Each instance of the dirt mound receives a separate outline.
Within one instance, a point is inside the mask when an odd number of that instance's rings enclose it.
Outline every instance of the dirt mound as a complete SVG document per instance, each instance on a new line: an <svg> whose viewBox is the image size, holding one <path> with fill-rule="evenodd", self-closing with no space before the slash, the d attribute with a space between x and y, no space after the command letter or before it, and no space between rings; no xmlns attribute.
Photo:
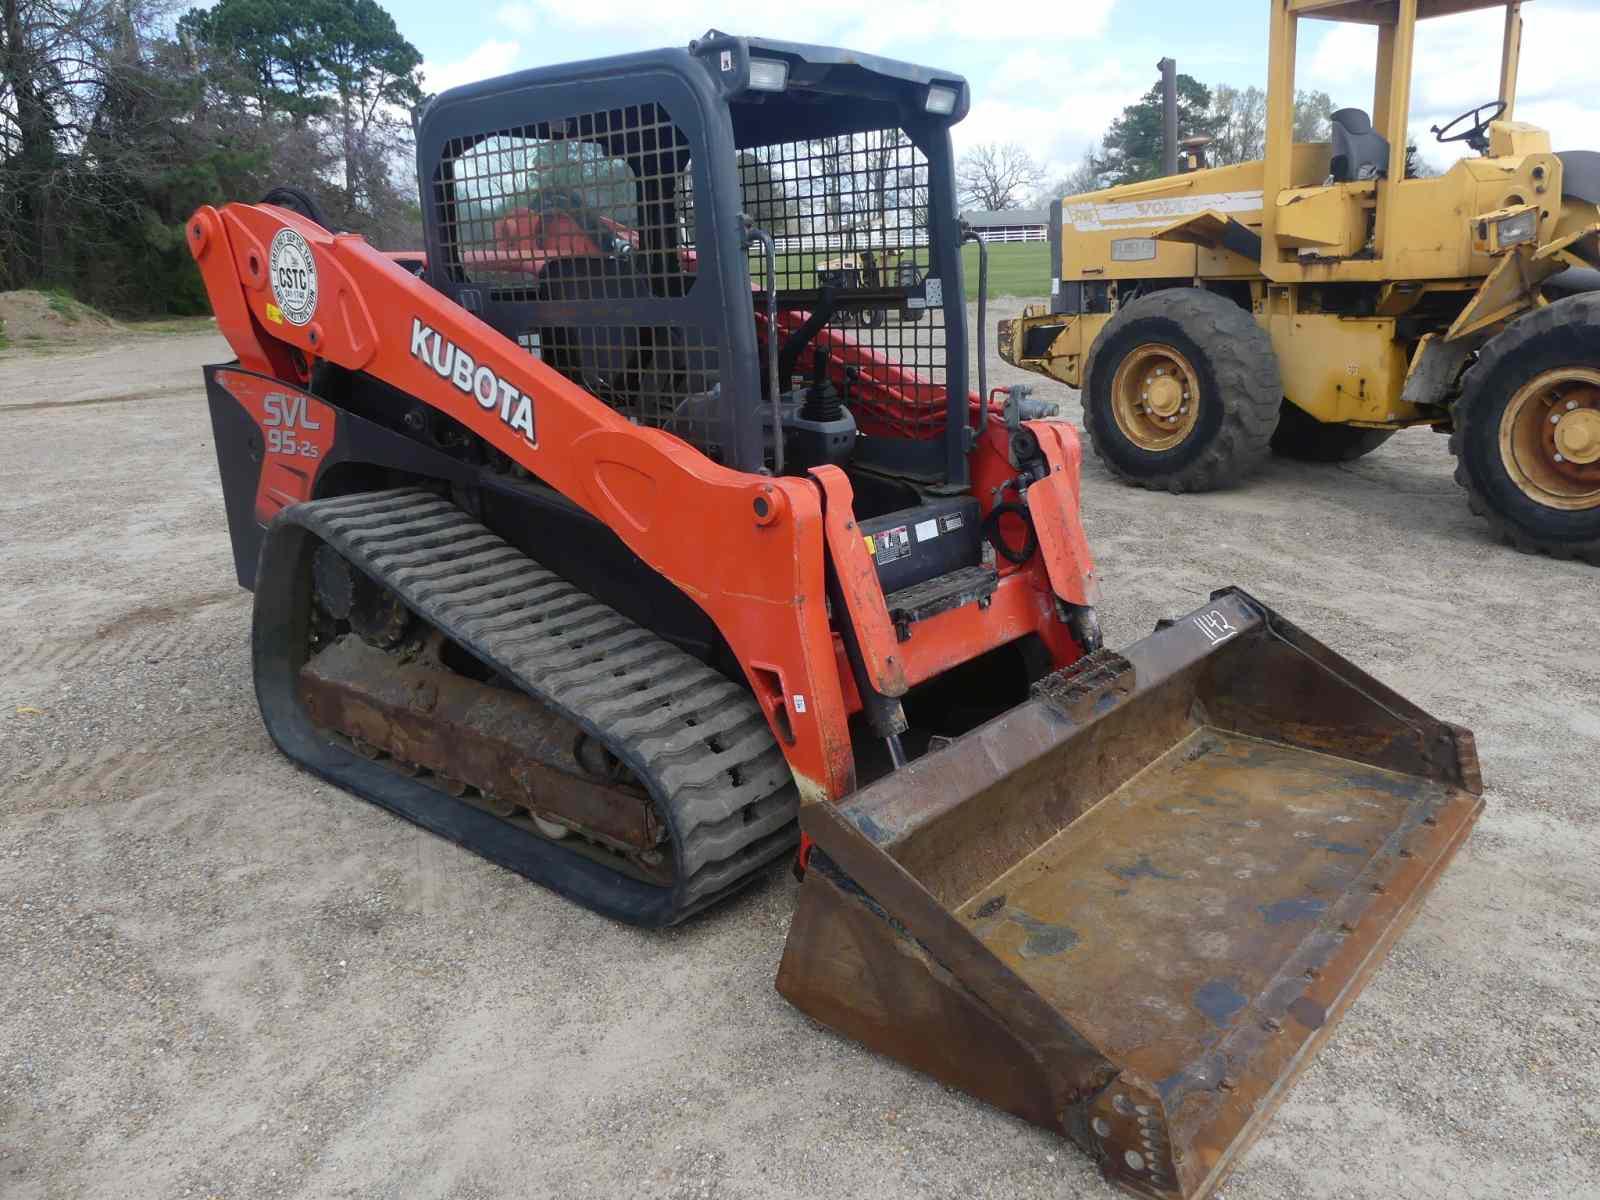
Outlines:
<svg viewBox="0 0 1600 1200"><path fill-rule="evenodd" d="M91 340L122 331L120 324L89 306L80 303L63 293L20 290L0 293L0 344L7 342L13 346L24 347L33 344Z"/></svg>

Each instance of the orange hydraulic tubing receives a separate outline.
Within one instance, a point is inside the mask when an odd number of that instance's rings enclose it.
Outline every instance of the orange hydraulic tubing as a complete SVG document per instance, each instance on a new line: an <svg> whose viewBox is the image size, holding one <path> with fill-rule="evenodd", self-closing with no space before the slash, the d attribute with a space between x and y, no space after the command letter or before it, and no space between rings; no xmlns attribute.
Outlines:
<svg viewBox="0 0 1600 1200"><path fill-rule="evenodd" d="M246 367L303 383L306 371L285 348L366 373L433 405L604 522L636 554L703 608L736 654L783 745L805 801L837 799L854 790L854 760L835 648L826 609L822 512L818 488L807 479L747 475L718 465L670 433L633 424L354 235L336 235L283 208L234 204L218 210L203 207L187 223L188 240L204 277L221 329ZM317 268L318 292L314 316L304 327L289 323L270 301L267 246L286 227L309 243ZM463 351L471 367L441 375L440 366L460 366ZM531 412L519 413L519 396L531 402Z"/></svg>
<svg viewBox="0 0 1600 1200"><path fill-rule="evenodd" d="M1079 516L1079 485L1082 449L1072 428L1059 422L1033 421L1024 424L1036 437L1051 472L1028 488L1029 511L1039 541L1040 553L1052 591L1070 604L1095 605L1099 600L1093 561Z"/></svg>
<svg viewBox="0 0 1600 1200"><path fill-rule="evenodd" d="M865 537L858 531L853 510L853 490L846 475L838 466L824 465L810 470L825 499L824 516L827 543L851 624L857 634L867 675L876 691L895 698L904 695L909 686L904 666L898 655L895 635L873 559L866 550Z"/></svg>

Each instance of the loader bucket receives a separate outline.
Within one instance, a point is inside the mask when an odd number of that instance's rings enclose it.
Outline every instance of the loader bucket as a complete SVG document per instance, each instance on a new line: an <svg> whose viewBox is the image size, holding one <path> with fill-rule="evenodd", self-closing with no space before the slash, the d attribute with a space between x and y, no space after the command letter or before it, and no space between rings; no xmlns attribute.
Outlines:
<svg viewBox="0 0 1600 1200"><path fill-rule="evenodd" d="M1471 733L1431 718L1242 592L1232 589L1118 654L1102 650L1039 683L1029 701L840 803L806 806L800 820L815 844L777 980L783 995L819 1022L1082 1145L1113 1183L1143 1197L1206 1197L1218 1186L1410 919L1479 814L1481 789Z"/></svg>

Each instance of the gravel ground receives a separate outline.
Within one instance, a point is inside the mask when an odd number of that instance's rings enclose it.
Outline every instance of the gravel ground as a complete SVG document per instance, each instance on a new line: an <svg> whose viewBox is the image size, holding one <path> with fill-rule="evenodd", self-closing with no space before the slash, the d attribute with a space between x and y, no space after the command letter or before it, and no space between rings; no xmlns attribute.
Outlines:
<svg viewBox="0 0 1600 1200"><path fill-rule="evenodd" d="M744 1197L1111 1197L1074 1148L823 1032L780 1000L771 985L796 892L784 867L687 929L651 935L612 924L299 773L272 750L255 713L247 660L248 598L235 589L198 366L227 352L214 335L122 341L68 356L0 355L0 646L0 1194L10 1200L68 1197ZM1224 1191L1229 1200L1317 1197L1583 1197L1600 1195L1600 787L1600 658L1593 569L1521 556L1491 543L1453 484L1442 438L1407 432L1362 462L1338 468L1275 463L1245 490L1179 499L1119 487L1088 457L1084 517L1103 572L1108 642L1122 645L1226 583L1241 584L1429 710L1476 729L1489 806L1471 842ZM1077 398L1043 386L1075 422ZM994 362L990 385L1022 377Z"/></svg>

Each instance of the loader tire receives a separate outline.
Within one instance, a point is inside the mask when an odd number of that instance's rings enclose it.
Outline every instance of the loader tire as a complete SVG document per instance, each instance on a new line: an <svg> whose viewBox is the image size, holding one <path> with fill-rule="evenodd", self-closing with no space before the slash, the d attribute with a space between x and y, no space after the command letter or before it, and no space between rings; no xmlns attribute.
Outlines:
<svg viewBox="0 0 1600 1200"><path fill-rule="evenodd" d="M1450 447L1457 460L1455 480L1465 489L1472 511L1486 519L1496 537L1521 551L1600 564L1600 292L1567 297L1521 317L1487 343L1464 376L1462 394L1454 409Z"/></svg>
<svg viewBox="0 0 1600 1200"><path fill-rule="evenodd" d="M1163 290L1128 303L1103 329L1089 353L1083 402L1085 428L1096 454L1113 474L1131 485L1179 493L1210 491L1235 485L1263 463L1279 418L1282 391L1278 366L1269 337L1248 311L1219 295L1195 287Z"/></svg>
<svg viewBox="0 0 1600 1200"><path fill-rule="evenodd" d="M1354 461L1379 448L1393 436L1394 430L1370 429L1321 422L1285 398L1277 428L1271 439L1271 448L1274 454L1303 461L1333 463Z"/></svg>

